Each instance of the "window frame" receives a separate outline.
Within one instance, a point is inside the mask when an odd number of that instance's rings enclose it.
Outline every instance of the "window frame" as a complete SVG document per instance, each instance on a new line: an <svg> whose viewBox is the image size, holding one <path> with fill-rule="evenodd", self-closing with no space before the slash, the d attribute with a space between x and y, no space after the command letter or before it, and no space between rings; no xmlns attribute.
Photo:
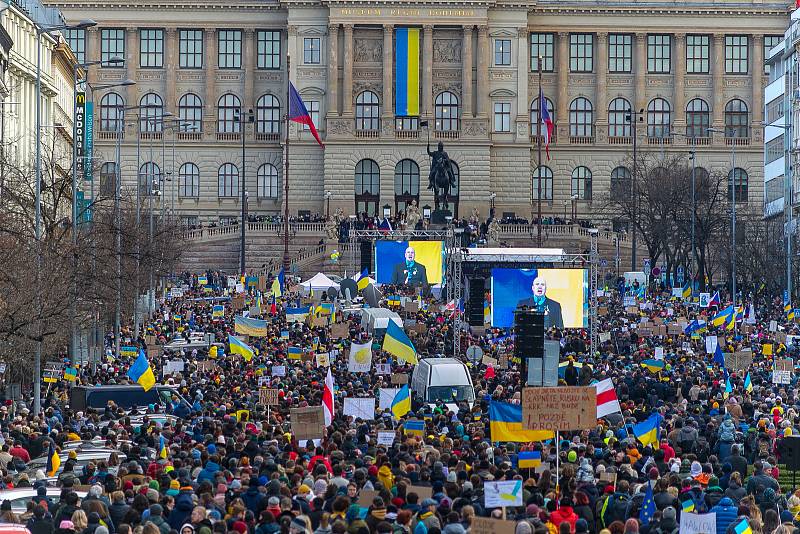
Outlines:
<svg viewBox="0 0 800 534"><path fill-rule="evenodd" d="M219 97L217 104L217 133L226 134L237 134L241 132L241 120L237 120L238 115L242 110L241 100L237 95L227 92Z"/></svg>
<svg viewBox="0 0 800 534"><path fill-rule="evenodd" d="M256 31L256 37L257 69L262 70L279 70L281 66L282 35L280 30L275 30L264 29ZM277 51L274 49L277 43ZM268 45L271 47L268 52Z"/></svg>
<svg viewBox="0 0 800 534"><path fill-rule="evenodd" d="M529 44L531 72L538 72L538 59L541 54L542 57L542 72L554 72L555 33L533 32L529 36Z"/></svg>
<svg viewBox="0 0 800 534"><path fill-rule="evenodd" d="M86 29L82 28L74 28L62 30L65 40L75 56L78 64L82 64L86 63Z"/></svg>
<svg viewBox="0 0 800 534"><path fill-rule="evenodd" d="M434 127L435 131L460 131L460 101L457 95L450 91L442 91L436 95L434 103Z"/></svg>
<svg viewBox="0 0 800 534"><path fill-rule="evenodd" d="M541 165L536 168L532 174L532 192L531 197L533 201L538 201L539 187L539 177L543 168L545 171L542 184L542 191L543 195L541 201L553 202L553 191L554 175L552 169L546 165Z"/></svg>
<svg viewBox="0 0 800 534"><path fill-rule="evenodd" d="M625 97L618 97L609 102L608 111L608 138L632 138L632 124L628 119L632 113L632 105ZM624 109L619 109L621 104Z"/></svg>
<svg viewBox="0 0 800 534"><path fill-rule="evenodd" d="M126 30L123 28L101 28L100 33L100 67L105 68L125 68L125 52ZM110 59L117 56L124 60L120 62L109 62ZM113 36L110 32L114 32Z"/></svg>
<svg viewBox="0 0 800 534"><path fill-rule="evenodd" d="M494 66L512 66L512 42L511 38L499 37L494 39Z"/></svg>
<svg viewBox="0 0 800 534"><path fill-rule="evenodd" d="M695 74L706 75L710 73L710 60L711 36L703 34L687 34L686 39L685 68L686 74Z"/></svg>
<svg viewBox="0 0 800 534"><path fill-rule="evenodd" d="M570 189L571 197L577 196L578 201L592 201L592 172L587 166L579 166L574 168L571 174Z"/></svg>
<svg viewBox="0 0 800 534"><path fill-rule="evenodd" d="M125 100L119 93L112 91L102 96L100 100L100 131L111 132L117 131L119 122L124 122L124 114L123 109L125 106ZM115 103L107 102L114 97L117 99ZM111 110L114 110L112 114Z"/></svg>
<svg viewBox="0 0 800 534"><path fill-rule="evenodd" d="M672 36L668 34L647 34L647 72L650 74L669 74L671 71Z"/></svg>
<svg viewBox="0 0 800 534"><path fill-rule="evenodd" d="M199 168L194 162L184 162L179 169L178 182L178 198L199 198L200 194L200 173ZM185 170L192 170L197 172L189 173ZM190 180L189 184L186 180Z"/></svg>
<svg viewBox="0 0 800 534"><path fill-rule="evenodd" d="M725 35L724 42L724 51L725 75L747 75L749 71L749 35ZM741 70L743 65L745 70Z"/></svg>
<svg viewBox="0 0 800 534"><path fill-rule="evenodd" d="M164 120L163 122L164 108L164 102L162 97L154 91L143 94L139 102L139 131L142 133L159 133L163 132Z"/></svg>
<svg viewBox="0 0 800 534"><path fill-rule="evenodd" d="M181 131L186 132L201 133L203 130L203 102L201 97L195 93L187 92L181 96L178 102L178 112L180 123L191 123L197 127L190 129L182 129ZM188 100L189 98L194 98L190 103Z"/></svg>
<svg viewBox="0 0 800 534"><path fill-rule="evenodd" d="M608 35L608 73L632 73L633 42L633 35L624 33L613 33ZM622 62L622 68L619 68L618 62ZM618 43L616 39L620 39L623 41Z"/></svg>
<svg viewBox="0 0 800 534"><path fill-rule="evenodd" d="M279 172L276 166L270 163L264 163L258 167L257 176L257 198L261 199L276 200L280 197L280 187ZM270 169L269 173L265 172Z"/></svg>
<svg viewBox="0 0 800 534"><path fill-rule="evenodd" d="M594 33L569 33L569 71L573 73L592 73L594 70Z"/></svg>
<svg viewBox="0 0 800 534"><path fill-rule="evenodd" d="M648 102L647 113L647 136L651 138L664 140L670 138L671 126L671 116L672 112L670 103L666 99L659 97L657 97Z"/></svg>
<svg viewBox="0 0 800 534"><path fill-rule="evenodd" d="M265 93L259 97L256 103L256 110L255 131L259 134L279 134L281 123L281 103L277 96L269 93Z"/></svg>
<svg viewBox="0 0 800 534"><path fill-rule="evenodd" d="M594 128L594 114L592 101L585 97L580 96L575 98L570 102L569 111L569 129L571 137L594 137L595 133ZM588 108L583 104L584 102L588 104ZM589 120L585 120L587 116ZM579 122L577 119L581 119Z"/></svg>
<svg viewBox="0 0 800 534"><path fill-rule="evenodd" d="M692 99L687 103L685 111L686 129L687 136L691 138L705 138L709 137L708 127L710 129L710 108L707 102L702 98L698 97ZM690 105L698 101L700 109L690 109ZM690 133L695 134L698 127L701 135L690 135Z"/></svg>
<svg viewBox="0 0 800 534"><path fill-rule="evenodd" d="M364 90L356 96L355 114L356 130L361 131L376 131L380 130L380 99L375 92L368 90Z"/></svg>
<svg viewBox="0 0 800 534"><path fill-rule="evenodd" d="M493 103L493 118L494 132L499 133L511 133L511 101L498 101Z"/></svg>
<svg viewBox="0 0 800 534"><path fill-rule="evenodd" d="M139 67L143 69L160 69L164 68L164 30L160 28L139 28Z"/></svg>
<svg viewBox="0 0 800 534"><path fill-rule="evenodd" d="M321 37L310 36L310 37L303 37L303 64L308 65L321 65L321 47L322 41Z"/></svg>
<svg viewBox="0 0 800 534"><path fill-rule="evenodd" d="M218 177L218 198L238 198L240 193L239 189L240 173L238 166L230 162L226 162L219 166L217 175Z"/></svg>
<svg viewBox="0 0 800 534"><path fill-rule="evenodd" d="M220 69L242 69L242 63L243 31L240 29L217 29L217 67Z"/></svg>
<svg viewBox="0 0 800 534"><path fill-rule="evenodd" d="M200 29L178 29L179 53L179 69L202 69L204 66L204 61L205 49L204 51L205 37L204 30Z"/></svg>

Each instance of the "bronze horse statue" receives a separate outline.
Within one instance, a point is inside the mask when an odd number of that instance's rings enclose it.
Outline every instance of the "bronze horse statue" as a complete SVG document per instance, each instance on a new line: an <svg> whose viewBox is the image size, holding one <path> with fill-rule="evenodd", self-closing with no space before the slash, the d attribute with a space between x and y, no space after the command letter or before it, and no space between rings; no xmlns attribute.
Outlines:
<svg viewBox="0 0 800 534"><path fill-rule="evenodd" d="M447 209L448 205L448 197L451 190L456 187L456 181L451 162L448 155L443 149L443 144L440 140L437 150L432 152L428 142L427 153L431 159L428 190L434 189L435 210Z"/></svg>

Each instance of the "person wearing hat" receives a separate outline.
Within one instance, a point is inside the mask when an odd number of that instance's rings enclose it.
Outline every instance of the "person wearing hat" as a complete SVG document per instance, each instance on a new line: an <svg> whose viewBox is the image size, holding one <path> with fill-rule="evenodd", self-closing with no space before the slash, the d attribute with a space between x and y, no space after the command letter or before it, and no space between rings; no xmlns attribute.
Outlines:
<svg viewBox="0 0 800 534"><path fill-rule="evenodd" d="M152 504L149 508L150 514L148 520L154 524L158 527L161 534L169 534L171 528L170 526L163 517L163 507L159 504Z"/></svg>
<svg viewBox="0 0 800 534"><path fill-rule="evenodd" d="M430 529L434 527L441 530L441 521L436 513L436 509L438 504L433 498L426 498L421 503L419 512L417 513L412 521L411 528L412 534L426 534Z"/></svg>
<svg viewBox="0 0 800 534"><path fill-rule="evenodd" d="M33 509L33 515L26 525L31 534L54 534L54 527L51 516L47 512L46 508L41 504L36 504Z"/></svg>

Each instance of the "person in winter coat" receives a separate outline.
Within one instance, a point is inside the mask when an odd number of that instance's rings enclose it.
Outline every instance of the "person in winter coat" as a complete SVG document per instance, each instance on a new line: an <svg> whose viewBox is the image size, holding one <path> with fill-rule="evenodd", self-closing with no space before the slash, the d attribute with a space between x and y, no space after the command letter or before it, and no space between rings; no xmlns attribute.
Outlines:
<svg viewBox="0 0 800 534"><path fill-rule="evenodd" d="M194 508L194 503L192 498L193 490L188 484L186 487L181 489L175 500L175 505L168 518L168 522L171 527L176 530L180 529L182 525L188 521Z"/></svg>
<svg viewBox="0 0 800 534"><path fill-rule="evenodd" d="M742 479L738 471L734 471L731 475L725 494L728 497L736 504L747 495L747 492L741 483Z"/></svg>
<svg viewBox="0 0 800 534"><path fill-rule="evenodd" d="M158 504L154 504L149 507L150 514L148 520L158 527L161 534L169 534L171 527L163 517L163 507Z"/></svg>
<svg viewBox="0 0 800 534"><path fill-rule="evenodd" d="M583 491L576 491L574 495L575 503L573 510L578 517L585 520L588 526L588 532L595 532L595 521L594 514L591 507L588 495Z"/></svg>
<svg viewBox="0 0 800 534"><path fill-rule="evenodd" d="M258 478L252 477L249 482L248 489L240 496L247 509L251 511L257 518L261 511L266 508L265 498L259 489L259 483Z"/></svg>
<svg viewBox="0 0 800 534"><path fill-rule="evenodd" d="M214 481L215 475L220 469L220 460L218 455L212 455L209 459L204 468L200 472L197 477L198 484L207 481L213 483ZM176 529L181 526L179 524L178 527L174 527Z"/></svg>
<svg viewBox="0 0 800 534"><path fill-rule="evenodd" d="M391 465L388 461L383 463L383 464L378 471L377 475L377 479L381 482L385 489L392 491L391 490L394 485L394 476L391 469Z"/></svg>
<svg viewBox="0 0 800 534"><path fill-rule="evenodd" d="M736 426L730 414L726 414L719 430L718 441L718 457L720 462L724 462L730 456L732 446L735 440Z"/></svg>
<svg viewBox="0 0 800 534"><path fill-rule="evenodd" d="M26 526L31 534L54 534L54 527L51 516L46 513L46 509L41 505L36 505L33 510L33 516Z"/></svg>
<svg viewBox="0 0 800 534"><path fill-rule="evenodd" d="M441 531L441 524L438 517L435 512L438 503L433 499L427 498L422 501L420 509L414 518L411 525L411 530L413 534L426 534L431 528L435 527Z"/></svg>
<svg viewBox="0 0 800 534"><path fill-rule="evenodd" d="M653 534L678 534L679 530L679 524L676 518L677 513L675 508L669 506L663 510L661 519L657 526L652 527L650 531Z"/></svg>
<svg viewBox="0 0 800 534"><path fill-rule="evenodd" d="M366 522L371 534L376 534L377 530L377 525L381 522L385 521L387 510L383 498L379 497L374 497L372 505L367 513Z"/></svg>
<svg viewBox="0 0 800 534"><path fill-rule="evenodd" d="M277 534L280 530L280 525L275 521L275 517L272 512L265 510L261 513L259 524L256 529L255 534ZM330 517L327 513L323 514L323 518L321 522L321 526L323 521L327 523Z"/></svg>
<svg viewBox="0 0 800 534"><path fill-rule="evenodd" d="M738 508L731 498L727 497L723 497L716 506L712 507L710 511L712 513L716 513L716 524L717 532L723 533L727 531L728 526L736 520L738 513Z"/></svg>
<svg viewBox="0 0 800 534"><path fill-rule="evenodd" d="M556 527L558 527L565 522L570 525L570 532L575 532L575 524L579 517L575 513L572 506L572 500L566 496L560 500L560 507L551 513L550 520Z"/></svg>
<svg viewBox="0 0 800 534"><path fill-rule="evenodd" d="M463 526L460 522L460 515L456 512L450 512L447 516L446 520L446 524L443 530L443 534L466 534L466 531Z"/></svg>
<svg viewBox="0 0 800 534"><path fill-rule="evenodd" d="M109 515L113 524L116 525L120 525L124 523L124 519L131 507L125 502L125 494L121 491L116 491L111 494L112 502L108 509Z"/></svg>

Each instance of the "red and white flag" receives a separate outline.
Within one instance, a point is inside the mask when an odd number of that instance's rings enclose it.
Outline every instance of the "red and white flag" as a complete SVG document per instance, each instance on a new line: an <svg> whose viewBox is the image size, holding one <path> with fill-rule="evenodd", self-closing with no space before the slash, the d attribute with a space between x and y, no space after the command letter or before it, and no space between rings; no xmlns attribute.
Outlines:
<svg viewBox="0 0 800 534"><path fill-rule="evenodd" d="M613 413L621 412L621 408L617 396L612 379L608 378L595 384L597 392L597 419L601 418Z"/></svg>
<svg viewBox="0 0 800 534"><path fill-rule="evenodd" d="M333 399L334 383L330 368L328 368L324 388L322 399L322 403L324 414L325 427L330 426L332 422L334 411L334 403Z"/></svg>

